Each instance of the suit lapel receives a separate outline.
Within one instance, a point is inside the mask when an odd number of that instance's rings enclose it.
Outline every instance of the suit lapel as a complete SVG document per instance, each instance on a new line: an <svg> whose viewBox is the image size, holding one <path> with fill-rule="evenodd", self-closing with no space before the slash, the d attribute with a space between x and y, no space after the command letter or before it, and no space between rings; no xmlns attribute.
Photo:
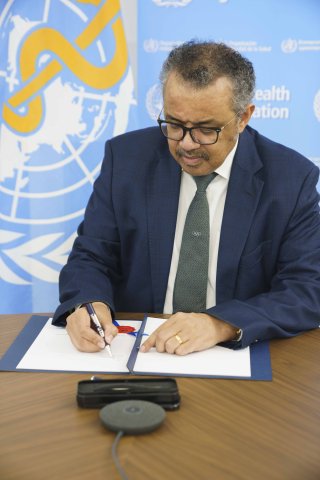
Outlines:
<svg viewBox="0 0 320 480"><path fill-rule="evenodd" d="M262 165L251 136L246 129L240 136L238 147L234 159L229 182L221 230L219 251L218 258L216 286L216 299L217 303L229 300L233 298L239 261L243 250L263 186L263 181L260 177Z"/></svg>
<svg viewBox="0 0 320 480"><path fill-rule="evenodd" d="M259 200L263 185L261 174L262 164L248 128L240 135L238 147L234 159L228 187L220 238L217 271L216 292L217 304L233 298L236 281L238 265ZM154 311L160 313L163 309L171 261L174 240L179 196L181 172L180 168L169 152L166 143L156 152L154 160L151 166L147 191L147 218L152 287L154 302Z"/></svg>
<svg viewBox="0 0 320 480"><path fill-rule="evenodd" d="M152 285L155 312L162 312L163 308L167 286L174 240L179 196L181 171L179 166L169 152L167 145L158 151L150 173L147 194L147 215L149 244Z"/></svg>

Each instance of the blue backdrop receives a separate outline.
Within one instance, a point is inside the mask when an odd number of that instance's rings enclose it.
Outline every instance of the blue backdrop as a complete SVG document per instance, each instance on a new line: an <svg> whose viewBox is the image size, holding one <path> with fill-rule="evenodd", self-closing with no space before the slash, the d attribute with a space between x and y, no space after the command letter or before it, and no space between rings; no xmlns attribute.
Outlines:
<svg viewBox="0 0 320 480"><path fill-rule="evenodd" d="M162 105L161 94L158 81L158 73L165 58L173 46L192 38L221 41L238 50L253 62L257 78L257 90L255 98L256 111L250 124L264 134L299 151L319 165L320 159L320 2L315 0L160 0L142 1L138 2L138 96L140 126L152 125Z"/></svg>
<svg viewBox="0 0 320 480"><path fill-rule="evenodd" d="M66 261L95 179L99 172L106 139L137 126L134 120L135 103L133 77L130 66L119 0L90 0L86 1L52 0L0 0L0 103L1 107L0 144L0 312L45 312L54 310L58 302L57 282L60 269Z"/></svg>
<svg viewBox="0 0 320 480"><path fill-rule="evenodd" d="M240 51L253 62L257 74L256 109L251 125L270 138L292 147L320 165L320 2L316 0L137 0L138 35L133 41L137 44L137 100L134 91L133 78L127 53L119 0L0 0L0 273L0 313L54 311L58 301L57 283L59 271L66 260L95 178L99 171L105 140L124 131L156 124L155 120L162 106L161 92L158 77L162 62L175 45L192 38L221 40Z"/></svg>

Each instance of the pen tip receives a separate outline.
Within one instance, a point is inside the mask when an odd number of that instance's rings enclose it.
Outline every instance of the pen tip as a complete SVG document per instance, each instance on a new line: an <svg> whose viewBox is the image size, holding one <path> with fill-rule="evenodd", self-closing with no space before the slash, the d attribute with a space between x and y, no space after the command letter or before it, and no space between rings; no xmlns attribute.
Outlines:
<svg viewBox="0 0 320 480"><path fill-rule="evenodd" d="M110 346L108 345L107 344L106 348L110 357L113 357Z"/></svg>

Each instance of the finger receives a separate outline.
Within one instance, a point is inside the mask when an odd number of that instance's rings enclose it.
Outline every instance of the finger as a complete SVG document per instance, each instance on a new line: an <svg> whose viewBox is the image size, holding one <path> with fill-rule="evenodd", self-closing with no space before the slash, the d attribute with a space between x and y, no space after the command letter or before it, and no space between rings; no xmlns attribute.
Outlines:
<svg viewBox="0 0 320 480"><path fill-rule="evenodd" d="M141 347L141 351L149 351L153 346L160 353L167 351L166 344L171 337L175 334L176 330L173 326L167 322L162 325L155 330Z"/></svg>
<svg viewBox="0 0 320 480"><path fill-rule="evenodd" d="M101 349L105 348L105 338L103 337L98 333L91 327L87 327L80 330L80 334L82 341L83 341L94 344L95 345Z"/></svg>
<svg viewBox="0 0 320 480"><path fill-rule="evenodd" d="M166 323L156 329L148 338L143 344L140 348L140 351L145 352L149 351L152 347L155 347L157 351L161 353L165 351L165 344L168 339L172 336L170 332L167 331Z"/></svg>
<svg viewBox="0 0 320 480"><path fill-rule="evenodd" d="M182 338L177 334L176 334L172 336L165 342L165 350L167 353L174 354L175 352L178 348L183 342ZM181 332L180 333L182 336Z"/></svg>
<svg viewBox="0 0 320 480"><path fill-rule="evenodd" d="M154 333L150 335L146 341L140 346L140 351L144 353L144 352L148 352L149 350L155 346L156 342L156 338L155 331Z"/></svg>
<svg viewBox="0 0 320 480"><path fill-rule="evenodd" d="M175 349L174 353L181 356L186 355L193 352L194 350L192 346L192 342L188 340L182 344L181 344Z"/></svg>
<svg viewBox="0 0 320 480"><path fill-rule="evenodd" d="M107 341L110 345L116 335L118 334L118 330L116 326L112 323L111 316L110 319L101 321L101 325L104 331L106 343Z"/></svg>
<svg viewBox="0 0 320 480"><path fill-rule="evenodd" d="M178 332L180 331L181 327L177 321L177 314L172 316L168 320L155 330L143 344L140 348L140 351L145 352L149 351L152 347L156 348L159 353L166 351L165 343L171 338Z"/></svg>
<svg viewBox="0 0 320 480"><path fill-rule="evenodd" d="M95 351L99 351L105 347L105 343L103 338L89 326L85 325L86 326L81 326L75 330L73 329L69 333L72 339L74 339L78 346L80 351L86 351L90 352Z"/></svg>
<svg viewBox="0 0 320 480"><path fill-rule="evenodd" d="M67 327L67 330L72 343L79 351L91 353L101 351L105 346L104 340L102 341L101 337L93 332L94 337L89 336L89 340L86 336L86 333L80 333L80 331L75 333Z"/></svg>
<svg viewBox="0 0 320 480"><path fill-rule="evenodd" d="M95 352L100 350L105 347L104 341L99 334L96 333L90 326L90 316L84 311L80 311L84 309L80 309L71 314L67 319L67 324L66 329L70 337L72 342L77 349L81 351L90 352Z"/></svg>
<svg viewBox="0 0 320 480"><path fill-rule="evenodd" d="M106 342L109 344L113 341L114 337L118 334L118 330L116 326L112 322L112 318L111 311L108 305L101 302L94 302L93 305L101 325L104 331L105 337Z"/></svg>

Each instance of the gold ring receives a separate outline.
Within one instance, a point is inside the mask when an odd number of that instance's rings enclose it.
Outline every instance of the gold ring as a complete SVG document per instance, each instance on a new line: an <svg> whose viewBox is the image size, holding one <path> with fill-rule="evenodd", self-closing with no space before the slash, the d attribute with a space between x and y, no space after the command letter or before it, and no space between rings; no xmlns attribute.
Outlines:
<svg viewBox="0 0 320 480"><path fill-rule="evenodd" d="M180 345L183 343L183 342L180 337L179 335L175 335L176 340L178 341Z"/></svg>

